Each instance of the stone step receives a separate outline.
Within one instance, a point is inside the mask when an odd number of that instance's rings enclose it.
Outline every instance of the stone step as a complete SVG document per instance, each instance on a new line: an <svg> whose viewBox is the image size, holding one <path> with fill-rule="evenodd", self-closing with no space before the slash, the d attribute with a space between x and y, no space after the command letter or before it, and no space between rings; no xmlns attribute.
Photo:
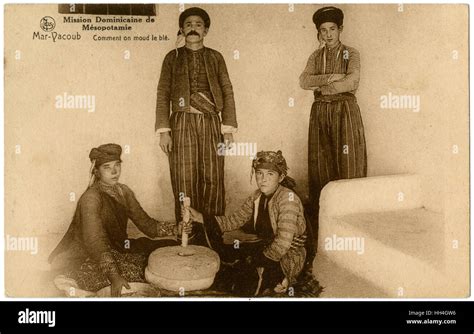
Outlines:
<svg viewBox="0 0 474 334"><path fill-rule="evenodd" d="M318 248L320 254L327 256L329 260L356 275L370 282L382 290L390 297L418 298L423 297L448 297L452 292L447 287L447 278L443 272L444 266L444 249L445 245L443 232L444 224L442 215L427 210L423 208L419 209L352 214L338 217L325 217L320 227Z"/></svg>

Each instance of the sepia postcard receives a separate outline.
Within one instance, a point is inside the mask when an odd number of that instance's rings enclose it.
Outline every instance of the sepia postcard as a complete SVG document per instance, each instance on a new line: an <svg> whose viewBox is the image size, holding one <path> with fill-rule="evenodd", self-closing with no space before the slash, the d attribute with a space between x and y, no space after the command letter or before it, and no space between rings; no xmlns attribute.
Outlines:
<svg viewBox="0 0 474 334"><path fill-rule="evenodd" d="M462 4L154 4L5 4L4 38L5 224L5 293L7 297L82 298L269 298L306 300L312 298L466 298L470 296L469 149L469 5Z"/></svg>

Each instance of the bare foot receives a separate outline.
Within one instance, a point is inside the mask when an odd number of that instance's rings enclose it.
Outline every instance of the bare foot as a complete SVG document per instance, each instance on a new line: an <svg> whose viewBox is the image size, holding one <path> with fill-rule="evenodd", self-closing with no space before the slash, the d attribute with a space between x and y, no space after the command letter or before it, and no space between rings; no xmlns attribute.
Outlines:
<svg viewBox="0 0 474 334"><path fill-rule="evenodd" d="M274 289L275 292L278 293L285 293L287 291L289 284L289 282L287 278L284 278L282 282L277 285Z"/></svg>

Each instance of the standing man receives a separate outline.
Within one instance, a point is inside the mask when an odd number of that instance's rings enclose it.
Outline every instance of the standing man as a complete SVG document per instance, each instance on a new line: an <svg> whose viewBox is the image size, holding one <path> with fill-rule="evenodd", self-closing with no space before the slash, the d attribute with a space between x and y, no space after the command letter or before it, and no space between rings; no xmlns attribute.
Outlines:
<svg viewBox="0 0 474 334"><path fill-rule="evenodd" d="M308 155L310 210L314 231L318 229L319 199L321 191L326 184L333 180L363 177L367 176L367 156L364 129L360 112L355 95L359 83L360 71L360 53L355 49L340 43L340 35L343 29L343 11L333 6L321 8L313 14L313 21L324 46L312 53L303 72L299 78L301 88L314 91L314 101L311 111L309 129Z"/></svg>
<svg viewBox="0 0 474 334"><path fill-rule="evenodd" d="M217 51L204 46L203 41L209 30L211 17L201 8L193 7L182 12L179 18L179 35L185 39L185 46L171 51L165 56L158 85L157 95L155 131L160 135L160 147L168 156L169 160L172 186L175 199L175 214L177 222L181 220L181 205L184 197L190 197L192 207L208 215L225 215L224 164L224 156L218 154L218 144L224 142L229 146L233 141L233 134L237 129L234 97L231 83L223 56ZM201 244L205 240L197 236L193 243Z"/></svg>

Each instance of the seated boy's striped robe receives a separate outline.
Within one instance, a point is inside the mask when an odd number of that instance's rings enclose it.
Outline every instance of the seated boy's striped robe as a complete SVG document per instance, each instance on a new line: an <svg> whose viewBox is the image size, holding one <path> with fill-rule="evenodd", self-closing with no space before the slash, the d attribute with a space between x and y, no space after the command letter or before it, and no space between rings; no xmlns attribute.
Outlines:
<svg viewBox="0 0 474 334"><path fill-rule="evenodd" d="M274 261L279 261L286 278L288 278L290 284L294 284L297 277L303 268L306 256L306 251L304 247L299 247L295 249L290 248L294 237L303 235L306 231L306 223L302 204L298 196L288 188L280 185L268 203L269 213L271 223L275 238L263 252L265 256ZM250 221L256 222L259 202L262 194L259 189L249 196L240 208L232 214L227 216L217 216L216 219L222 232L236 230L240 228Z"/></svg>

